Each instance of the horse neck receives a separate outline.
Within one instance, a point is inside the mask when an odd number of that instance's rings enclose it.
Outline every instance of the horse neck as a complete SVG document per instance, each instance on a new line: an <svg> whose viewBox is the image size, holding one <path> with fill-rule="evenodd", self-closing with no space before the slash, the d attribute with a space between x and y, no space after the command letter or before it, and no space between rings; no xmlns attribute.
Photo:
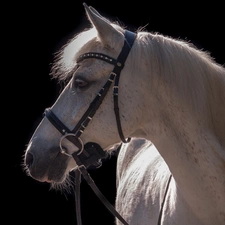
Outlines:
<svg viewBox="0 0 225 225"><path fill-rule="evenodd" d="M164 84L158 85L158 92L149 100L149 111L145 107L145 112L149 112L149 119L144 125L147 137L156 147L166 162L172 173L178 188L183 197L189 205L193 208L201 219L205 221L210 218L215 218L215 214L221 222L224 218L225 214L225 209L224 205L225 199L225 179L224 175L225 171L225 160L224 135L225 131L224 120L224 96L224 84L218 75L217 85L218 89L213 91L213 96L205 91L204 106L199 110L188 106L172 88L168 87ZM154 105L154 113L152 113L152 105Z"/></svg>
<svg viewBox="0 0 225 225"><path fill-rule="evenodd" d="M208 133L201 128L196 129L196 126L188 125L183 129L178 129L178 127L175 128L163 127L168 130L165 133L151 139L166 162L173 176L180 194L187 203L198 215L202 220L207 220L217 215L220 220L225 214L224 201L225 203L225 190L224 186L225 180L224 174L225 170L225 161L224 152L214 135L212 133ZM217 213L221 211L220 215Z"/></svg>

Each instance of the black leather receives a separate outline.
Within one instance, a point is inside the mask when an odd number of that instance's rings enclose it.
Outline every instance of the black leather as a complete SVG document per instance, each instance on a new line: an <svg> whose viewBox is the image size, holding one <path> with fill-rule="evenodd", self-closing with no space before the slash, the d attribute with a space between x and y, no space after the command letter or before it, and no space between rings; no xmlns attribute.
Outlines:
<svg viewBox="0 0 225 225"><path fill-rule="evenodd" d="M106 159L107 158L109 154L101 148L101 146L96 143L90 142L88 142L88 143L84 145L84 149L79 155L79 152L76 152L72 154L72 155L78 166L82 166L82 165L86 167L86 169L96 168L101 166L102 164L102 159Z"/></svg>

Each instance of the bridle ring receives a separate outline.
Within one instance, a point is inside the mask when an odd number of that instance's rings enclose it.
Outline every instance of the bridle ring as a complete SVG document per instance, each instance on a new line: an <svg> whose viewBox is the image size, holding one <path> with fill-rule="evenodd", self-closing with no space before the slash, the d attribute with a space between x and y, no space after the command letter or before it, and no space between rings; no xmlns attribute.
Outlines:
<svg viewBox="0 0 225 225"><path fill-rule="evenodd" d="M68 136L74 136L79 141L81 145L81 150L76 154L79 155L80 155L84 149L84 145L82 140L80 139L82 138L76 137L76 135L72 133L68 133L64 135L63 135L60 140L59 144L60 150L61 153L67 155L67 156L72 157L72 154L67 153L66 151L62 146L62 140Z"/></svg>

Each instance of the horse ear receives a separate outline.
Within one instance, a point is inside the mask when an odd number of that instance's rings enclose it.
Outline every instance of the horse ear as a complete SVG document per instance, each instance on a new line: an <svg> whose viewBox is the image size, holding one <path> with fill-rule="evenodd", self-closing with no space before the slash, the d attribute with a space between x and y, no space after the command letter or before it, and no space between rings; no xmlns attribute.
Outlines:
<svg viewBox="0 0 225 225"><path fill-rule="evenodd" d="M92 7L88 7L85 3L83 3L87 15L89 20L96 29L98 33L98 35L102 42L106 45L113 47L111 44L112 41L110 40L117 40L124 39L123 34L116 30L107 19L100 15L98 11ZM116 43L118 43L117 41Z"/></svg>
<svg viewBox="0 0 225 225"><path fill-rule="evenodd" d="M96 9L91 6L89 6L89 9L97 15L103 19L106 20L106 18L102 17L102 16Z"/></svg>

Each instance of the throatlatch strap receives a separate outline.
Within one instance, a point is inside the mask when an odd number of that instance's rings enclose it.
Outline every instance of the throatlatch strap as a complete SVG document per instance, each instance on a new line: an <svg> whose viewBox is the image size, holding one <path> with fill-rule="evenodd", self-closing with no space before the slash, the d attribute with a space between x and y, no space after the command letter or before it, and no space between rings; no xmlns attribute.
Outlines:
<svg viewBox="0 0 225 225"><path fill-rule="evenodd" d="M124 45L122 50L120 54L117 59L118 62L121 62L121 66L119 67L115 67L113 71L113 72L117 74L116 78L115 78L113 95L114 97L114 110L116 118L117 125L118 131L120 138L124 143L128 143L131 139L130 136L126 141L123 134L120 117L119 110L118 101L119 83L120 74L124 66L126 60L128 56L132 46L136 38L136 34L130 31L126 30L125 32L125 36Z"/></svg>

